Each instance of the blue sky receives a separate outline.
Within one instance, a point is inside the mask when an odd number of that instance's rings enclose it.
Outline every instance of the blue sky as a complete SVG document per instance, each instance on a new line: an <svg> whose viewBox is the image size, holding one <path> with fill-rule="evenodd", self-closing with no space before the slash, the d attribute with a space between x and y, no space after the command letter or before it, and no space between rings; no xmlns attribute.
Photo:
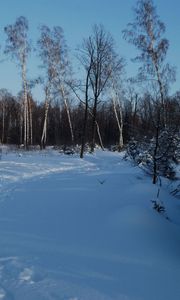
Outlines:
<svg viewBox="0 0 180 300"><path fill-rule="evenodd" d="M34 47L39 34L38 26L44 24L51 26L59 25L64 29L65 37L68 45L71 51L71 57L75 56L77 46L81 44L83 38L88 36L91 32L92 25L95 23L102 23L108 31L110 31L116 42L117 48L119 53L126 58L127 64L127 76L134 74L135 68L130 59L134 57L136 52L134 47L123 40L122 35L122 30L126 28L127 23L132 21L133 17L132 7L136 4L136 0L46 0L0 0L0 32L1 60L5 37L3 28L8 24L14 23L17 17L22 15L28 18L29 24L29 35L34 45ZM170 48L168 52L168 61L177 67L177 80L172 88L172 92L180 89L180 2L179 0L155 0L154 2L161 19L166 25L166 36L169 40L170 44ZM21 88L20 74L17 67L11 61L6 61L0 64L0 88L6 88L15 95ZM39 60L32 53L28 68L28 73L29 77L37 76L40 71L38 69ZM37 100L42 99L41 89L35 89L34 94Z"/></svg>

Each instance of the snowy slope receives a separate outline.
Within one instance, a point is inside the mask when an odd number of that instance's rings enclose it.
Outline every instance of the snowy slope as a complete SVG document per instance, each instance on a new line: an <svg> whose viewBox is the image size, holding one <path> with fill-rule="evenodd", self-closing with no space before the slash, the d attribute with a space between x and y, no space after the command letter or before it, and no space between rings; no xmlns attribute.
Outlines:
<svg viewBox="0 0 180 300"><path fill-rule="evenodd" d="M120 154L100 151L92 155L88 155L82 160L75 156L66 156L54 151L42 151L44 152L13 153L3 154L0 166L0 299L29 300L44 300L48 299L61 300L111 300L180 300L180 203L170 195L165 183L159 196L165 203L169 220L152 209L151 200L156 198L157 188L151 184L151 179L138 168L123 160Z"/></svg>

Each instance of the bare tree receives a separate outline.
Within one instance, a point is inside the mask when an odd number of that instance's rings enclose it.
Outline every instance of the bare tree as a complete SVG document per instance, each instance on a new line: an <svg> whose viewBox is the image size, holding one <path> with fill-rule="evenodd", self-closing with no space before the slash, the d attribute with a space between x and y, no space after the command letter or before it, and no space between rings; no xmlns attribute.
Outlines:
<svg viewBox="0 0 180 300"><path fill-rule="evenodd" d="M152 81L153 85L153 89L156 89L155 84L157 87L158 94L157 101L159 102L157 116L155 122L155 144L153 156L154 168L153 183L155 184L157 180L157 151L159 147L159 140L161 128L166 128L167 124L165 96L168 89L168 84L174 80L175 76L175 72L173 68L168 65L165 61L167 52L169 46L169 42L164 36L165 31L165 27L164 23L160 20L155 7L152 0L139 0L136 7L134 8L135 18L133 23L129 23L126 30L124 30L124 38L134 45L140 51L140 55L135 58L135 61L143 63L139 70L139 80Z"/></svg>
<svg viewBox="0 0 180 300"><path fill-rule="evenodd" d="M50 103L51 99L51 92L53 81L55 77L55 69L53 57L52 58L51 54L53 47L53 43L51 35L51 31L48 26L43 25L40 29L40 37L38 41L38 43L39 55L43 63L43 66L42 66L45 70L45 79L43 80L45 96L44 111L44 117L42 133L41 138L41 148L45 148L47 141L47 124L49 108Z"/></svg>
<svg viewBox="0 0 180 300"><path fill-rule="evenodd" d="M69 95L69 85L72 81L71 77L71 73L72 73L70 61L68 55L68 51L62 28L55 26L53 30L54 42L55 46L54 53L53 52L56 68L55 89L59 92L64 103L65 108L67 115L68 122L71 136L71 140L73 146L74 143L74 133L72 121L71 117L70 104L68 99Z"/></svg>
<svg viewBox="0 0 180 300"><path fill-rule="evenodd" d="M122 58L118 60L118 68L117 65L112 65L111 70L111 78L110 76L111 82L111 95L113 108L117 125L119 133L118 146L118 152L119 150L120 152L124 145L123 136L123 116L122 101L123 93L122 80L122 76L124 72L124 59ZM111 62L116 64L116 60L114 61Z"/></svg>
<svg viewBox="0 0 180 300"><path fill-rule="evenodd" d="M91 152L95 151L94 150L95 144L95 140L97 116L97 110L101 95L107 86L109 80L112 73L112 65L118 68L119 66L119 61L116 61L116 64L111 62L116 60L116 55L114 49L114 41L111 35L106 31L102 25L94 25L92 35L85 39L81 48L81 61L86 71L90 70L89 73L89 81L92 95L93 99L92 112L92 129L91 148Z"/></svg>
<svg viewBox="0 0 180 300"><path fill-rule="evenodd" d="M24 119L23 117L24 125L24 145L25 149L26 149L29 143L29 114L28 110L27 83L27 61L28 55L30 51L30 43L27 36L28 32L28 22L26 18L22 16L18 18L17 18L16 22L12 25L9 25L4 28L5 32L7 35L6 45L5 49L5 53L11 55L12 59L16 59L19 67L21 68L21 75L23 88L23 92L24 98L23 105Z"/></svg>
<svg viewBox="0 0 180 300"><path fill-rule="evenodd" d="M124 32L124 38L130 43L134 45L140 51L140 55L135 58L134 60L143 64L139 69L139 80L145 80L156 81L158 87L159 99L162 107L161 112L162 122L163 126L166 126L166 113L165 96L169 83L174 80L175 74L174 69L168 65L170 64L165 63L166 56L169 45L168 40L164 36L165 31L165 27L164 23L160 20L155 7L152 0L139 0L134 10L135 17L133 22L128 24L127 28Z"/></svg>
<svg viewBox="0 0 180 300"><path fill-rule="evenodd" d="M90 79L89 79L91 67L91 63L88 67L87 71L86 69L85 87L84 86L82 83L77 85L77 83L73 82L72 81L69 85L77 98L83 106L84 108L84 114L82 130L81 137L81 143L80 158L82 158L84 157L85 145L87 141L87 130L88 120L88 116L89 114L92 118L93 116L92 111L89 103L91 99L89 95L90 83L89 84ZM100 145L103 150L104 148L100 131L99 125L96 119L96 127L97 133L99 140ZM81 99L81 97L77 91L77 87L83 95Z"/></svg>
<svg viewBox="0 0 180 300"><path fill-rule="evenodd" d="M69 127L70 130L72 143L74 143L74 135L69 105L68 98L68 84L67 84L70 79L71 70L67 52L67 48L62 28L58 26L53 27L52 31L48 26L41 26L41 36L38 42L39 46L40 55L44 64L44 66L47 70L47 75L45 92L46 94L45 117L44 126L47 126L47 116L50 99L52 92L59 94L63 101L67 115ZM45 132L44 128L42 132Z"/></svg>
<svg viewBox="0 0 180 300"><path fill-rule="evenodd" d="M86 78L85 91L85 103L84 118L82 134L82 140L81 145L80 158L83 158L84 154L86 140L87 130L88 111L89 107L89 77L91 68L91 64L90 64L87 70Z"/></svg>

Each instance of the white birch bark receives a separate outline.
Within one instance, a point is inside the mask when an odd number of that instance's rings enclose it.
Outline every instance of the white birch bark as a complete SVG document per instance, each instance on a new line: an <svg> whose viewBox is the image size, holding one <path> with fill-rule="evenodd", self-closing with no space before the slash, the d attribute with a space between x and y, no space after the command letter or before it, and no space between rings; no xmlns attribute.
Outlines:
<svg viewBox="0 0 180 300"><path fill-rule="evenodd" d="M26 71L26 64L24 59L22 59L22 74L23 86L24 102L24 146L26 150L28 145L29 139L29 126L28 109L28 105L27 92L27 88Z"/></svg>
<svg viewBox="0 0 180 300"><path fill-rule="evenodd" d="M2 105L2 135L1 139L2 145L4 142L4 138L5 124L5 104L3 100Z"/></svg>
<svg viewBox="0 0 180 300"><path fill-rule="evenodd" d="M41 140L41 146L44 147L45 147L45 146L47 142L47 121L49 108L50 100L49 87L47 87L46 90L46 94L45 107L45 111L44 120L42 133Z"/></svg>
<svg viewBox="0 0 180 300"><path fill-rule="evenodd" d="M67 115L68 119L68 121L70 129L72 144L74 144L74 136L72 123L71 118L70 112L68 104L65 93L63 85L61 83L60 87L60 91L64 102Z"/></svg>
<svg viewBox="0 0 180 300"><path fill-rule="evenodd" d="M119 139L118 144L119 150L122 149L124 144L123 139L123 124L122 111L122 107L120 101L118 101L120 103L117 103L117 99L116 100L114 96L112 96L112 100L114 112L118 128L119 134ZM119 115L118 117L117 107L118 105L119 111Z"/></svg>
<svg viewBox="0 0 180 300"><path fill-rule="evenodd" d="M33 142L33 126L32 122L33 124L32 119L32 110L31 99L28 99L29 114L29 120L30 134L30 143L32 146Z"/></svg>
<svg viewBox="0 0 180 300"><path fill-rule="evenodd" d="M122 105L115 87L114 81L113 79L112 90L113 88L112 95L112 102L114 111L117 124L119 133L118 149L119 151L123 148L124 144L123 137L123 120L122 109ZM119 111L119 117L118 115L117 106Z"/></svg>

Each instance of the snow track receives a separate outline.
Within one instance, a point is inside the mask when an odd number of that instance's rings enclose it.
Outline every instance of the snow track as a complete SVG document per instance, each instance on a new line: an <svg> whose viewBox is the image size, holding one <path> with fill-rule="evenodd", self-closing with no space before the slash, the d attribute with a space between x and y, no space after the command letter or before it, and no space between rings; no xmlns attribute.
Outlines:
<svg viewBox="0 0 180 300"><path fill-rule="evenodd" d="M179 216L175 211L180 208L176 200L167 193L166 185L162 189L160 195L167 206L171 222L153 210L151 201L157 193L157 187L153 186L149 177L136 167L132 167L129 162L124 161L119 153L97 152L93 155L88 155L82 160L75 156L69 157L53 151L31 152L20 154L10 153L3 155L0 164L1 179L0 184L1 195L0 210L0 299L9 300L87 300L180 300L179 280L180 276L180 235Z"/></svg>

